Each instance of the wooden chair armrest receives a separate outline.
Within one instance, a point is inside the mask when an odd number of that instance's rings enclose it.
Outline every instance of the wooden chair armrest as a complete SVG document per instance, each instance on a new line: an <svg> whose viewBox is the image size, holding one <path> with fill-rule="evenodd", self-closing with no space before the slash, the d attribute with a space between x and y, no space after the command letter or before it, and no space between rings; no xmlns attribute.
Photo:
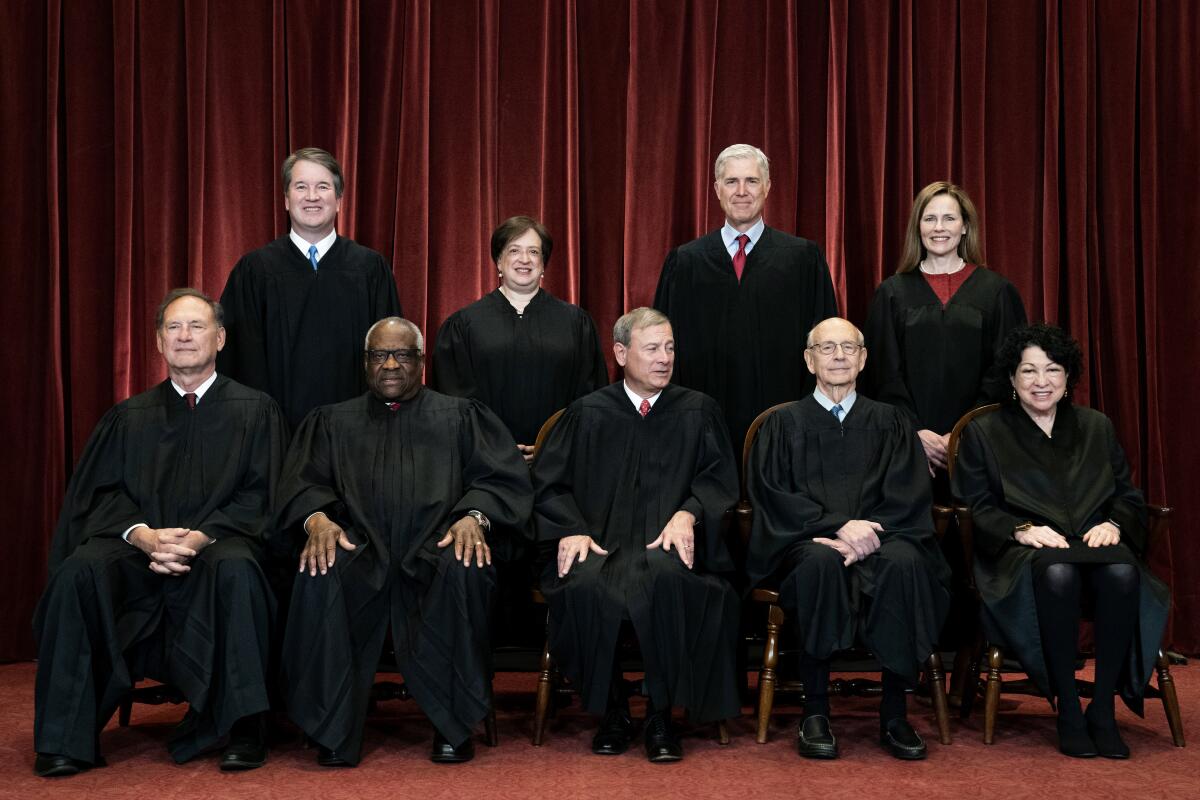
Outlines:
<svg viewBox="0 0 1200 800"><path fill-rule="evenodd" d="M756 602L772 604L778 604L780 597L779 592L775 590L762 588L758 588L751 591L751 599Z"/></svg>

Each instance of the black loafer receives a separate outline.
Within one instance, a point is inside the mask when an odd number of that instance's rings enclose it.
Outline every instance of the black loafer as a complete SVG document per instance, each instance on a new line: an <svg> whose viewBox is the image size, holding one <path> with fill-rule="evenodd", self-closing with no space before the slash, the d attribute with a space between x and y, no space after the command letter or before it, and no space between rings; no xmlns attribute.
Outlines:
<svg viewBox="0 0 1200 800"><path fill-rule="evenodd" d="M610 709L605 715L601 724L592 741L592 753L600 755L620 755L626 751L632 738L633 732L633 722L626 711L618 709Z"/></svg>
<svg viewBox="0 0 1200 800"><path fill-rule="evenodd" d="M671 763L680 761L683 756L681 743L668 717L663 713L653 713L645 721L644 742L646 756L651 763Z"/></svg>
<svg viewBox="0 0 1200 800"><path fill-rule="evenodd" d="M435 731L431 754L431 759L434 763L445 764L463 763L471 760L475 753L473 741L469 737L457 747L452 746L440 732Z"/></svg>
<svg viewBox="0 0 1200 800"><path fill-rule="evenodd" d="M37 777L64 777L71 776L90 769L92 764L63 755L48 753L38 753L35 760L34 771Z"/></svg>
<svg viewBox="0 0 1200 800"><path fill-rule="evenodd" d="M238 721L233 727L228 744L224 750L218 767L223 771L241 771L253 769L263 766L267 759L267 750L265 728L265 719L259 714Z"/></svg>
<svg viewBox="0 0 1200 800"><path fill-rule="evenodd" d="M1091 706L1085 714L1088 735L1095 747L1096 752L1102 757L1114 759L1128 759L1131 751L1121 737L1114 718L1110 717L1105 720L1097 720L1091 712Z"/></svg>
<svg viewBox="0 0 1200 800"><path fill-rule="evenodd" d="M332 749L320 746L318 750L317 762L320 766L327 767L350 767L355 766Z"/></svg>
<svg viewBox="0 0 1200 800"><path fill-rule="evenodd" d="M832 732L828 717L821 715L812 715L803 719L799 727L797 743L798 753L803 757L813 759L836 759L839 754L836 738Z"/></svg>
<svg viewBox="0 0 1200 800"><path fill-rule="evenodd" d="M1095 758L1098 754L1097 748L1090 735L1086 724L1066 724L1060 716L1057 722L1057 728L1060 753L1075 758Z"/></svg>
<svg viewBox="0 0 1200 800"><path fill-rule="evenodd" d="M880 743L893 757L903 760L920 760L925 758L927 754L927 747L922 738L913 728L906 718L895 718L881 726Z"/></svg>

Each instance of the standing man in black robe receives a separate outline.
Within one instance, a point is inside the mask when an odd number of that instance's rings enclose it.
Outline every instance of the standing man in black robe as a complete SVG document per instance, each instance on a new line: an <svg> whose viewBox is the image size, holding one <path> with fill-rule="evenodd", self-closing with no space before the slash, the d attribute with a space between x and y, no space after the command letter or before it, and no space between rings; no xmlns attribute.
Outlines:
<svg viewBox="0 0 1200 800"><path fill-rule="evenodd" d="M393 273L382 255L336 233L335 226L345 185L339 163L326 151L311 146L292 153L282 164L284 203L292 224L289 234L243 256L231 271L221 298L227 317L228 344L218 363L222 373L275 397L293 431L311 408L356 397L365 390L358 354L365 332L376 319L401 314Z"/></svg>
<svg viewBox="0 0 1200 800"><path fill-rule="evenodd" d="M810 758L835 759L839 750L829 722L828 686L831 655L861 639L881 663L883 691L880 709L880 742L895 758L920 759L926 756L926 744L907 721L905 689L915 684L920 664L931 654L948 606L949 571L932 530L931 490L923 452L907 416L896 408L856 394L856 380L867 359L861 332L846 320L833 318L818 324L808 336L804 362L817 379L814 393L773 413L759 430L747 469L747 485L755 515L746 567L752 584L778 587L781 603L798 629L805 700L798 740L799 755Z"/></svg>
<svg viewBox="0 0 1200 800"><path fill-rule="evenodd" d="M760 412L777 403L798 399L812 389L812 379L798 368L807 332L822 320L838 312L827 264L817 244L766 226L761 213L771 186L767 155L752 145L734 144L722 151L716 159L714 189L727 218L724 227L670 251L662 268L653 306L670 317L679 344L675 382L714 397L724 412L736 451L740 452L748 426Z"/></svg>
<svg viewBox="0 0 1200 800"><path fill-rule="evenodd" d="M191 707L167 746L180 764L230 737L219 766L225 771L261 767L267 756L261 714L268 706L267 679L269 628L274 602L259 562L272 493L282 462L286 427L273 399L215 372L216 355L225 342L221 306L194 289L177 289L168 294L156 313L157 345L167 365L169 380L116 406L97 424L71 480L50 551L50 581L34 615L39 650L35 695L35 773L45 777L70 775L102 764L98 736L124 696L143 675L168 683L180 689Z"/></svg>
<svg viewBox="0 0 1200 800"><path fill-rule="evenodd" d="M721 536L721 517L737 500L737 476L726 427L716 402L701 393L670 384L674 360L674 343L670 321L660 312L641 307L619 318L614 328L614 353L625 379L573 402L550 434L533 463L537 539L557 543L557 556L543 574L542 587L550 608L550 648L561 669L581 692L585 709L605 717L592 743L595 754L616 755L625 751L633 730L617 656L618 635L627 620L637 636L644 663L648 707L644 738L647 758L654 763L679 761L683 751L671 722L671 706L685 707L694 722L734 718L740 711L735 668L738 598L720 573L733 572L733 564Z"/></svg>
<svg viewBox="0 0 1200 800"><path fill-rule="evenodd" d="M369 328L363 359L369 391L358 398L313 410L296 433L286 463L277 500L278 528L302 544L283 647L283 663L289 714L319 747L318 762L324 766L355 766L359 761L371 686L389 629L398 666L408 690L435 727L432 759L439 763L458 763L472 758L471 728L487 715L492 703L488 620L496 579L487 537L492 528L519 529L525 524L533 501L529 471L503 423L478 401L441 395L420 385L424 351L421 332L408 320L388 317Z"/></svg>

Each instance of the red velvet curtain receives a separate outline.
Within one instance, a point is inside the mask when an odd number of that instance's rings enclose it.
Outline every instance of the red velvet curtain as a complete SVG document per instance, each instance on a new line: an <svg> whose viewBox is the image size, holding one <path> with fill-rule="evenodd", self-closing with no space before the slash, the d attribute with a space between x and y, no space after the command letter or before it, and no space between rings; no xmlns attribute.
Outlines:
<svg viewBox="0 0 1200 800"><path fill-rule="evenodd" d="M406 313L432 335L445 316L495 285L486 239L498 220L519 212L541 217L557 239L547 288L588 308L603 330L625 309L649 302L667 249L720 224L710 173L714 154L733 141L757 143L773 158L768 223L822 243L846 315L861 323L874 286L893 269L911 197L930 180L947 178L965 186L980 206L987 263L1015 281L1033 317L1060 322L1085 344L1088 368L1077 397L1113 416L1136 475L1152 500L1177 506L1172 545L1155 564L1174 586L1173 643L1188 652L1200 650L1200 543L1190 537L1197 461L1191 404L1200 396L1196 315L1200 284L1191 260L1200 249L1197 203L1200 4L1146 0L895 0L871 3L696 0L338 0L139 2L131 0L0 0L5 45L0 51L0 149L6 154L1 305L9 334L0 420L9 546L0 566L0 658L32 653L28 621L45 579L45 552L69 472L95 422L110 405L162 378L150 317L157 300L172 286L190 284L217 295L238 255L286 231L277 165L296 146L321 145L339 156L349 181L338 229L391 258Z"/></svg>

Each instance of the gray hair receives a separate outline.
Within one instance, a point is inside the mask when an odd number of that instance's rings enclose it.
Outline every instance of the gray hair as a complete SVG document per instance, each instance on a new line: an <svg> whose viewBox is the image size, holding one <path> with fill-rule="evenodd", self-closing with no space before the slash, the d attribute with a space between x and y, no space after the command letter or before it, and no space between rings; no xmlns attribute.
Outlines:
<svg viewBox="0 0 1200 800"><path fill-rule="evenodd" d="M406 319L395 316L391 316L379 320L372 325L367 331L364 342L364 350L370 349L369 343L373 334L377 329L390 324L398 324L405 327L414 334L416 341L417 349L424 353L424 347L423 336L418 326L414 323Z"/></svg>
<svg viewBox="0 0 1200 800"><path fill-rule="evenodd" d="M166 310L174 302L185 297L194 297L208 304L213 314L217 327L224 327L224 312L221 304L199 290L188 287L182 287L171 290L164 298L157 308L155 316L155 326L156 330L162 329L164 323Z"/></svg>
<svg viewBox="0 0 1200 800"><path fill-rule="evenodd" d="M836 317L829 317L816 324L808 333L806 339L806 347L812 347L815 343L814 339L815 331L827 322L834 321L844 322L852 328L857 335L858 343L860 346L865 344L865 340L863 334L859 328L844 318Z"/></svg>
<svg viewBox="0 0 1200 800"><path fill-rule="evenodd" d="M281 169L281 174L284 192L288 191L292 178L292 173L295 165L299 160L308 161L324 167L332 173L335 195L340 198L343 194L344 186L344 181L339 162L328 152L318 147L309 147L299 149L288 156L283 163Z"/></svg>
<svg viewBox="0 0 1200 800"><path fill-rule="evenodd" d="M752 158L756 160L759 166L762 178L764 183L770 183L770 174L769 159L761 149L749 144L734 144L727 147L718 154L714 164L714 174L715 180L719 181L723 174L726 162L732 159L741 159Z"/></svg>
<svg viewBox="0 0 1200 800"><path fill-rule="evenodd" d="M646 328L670 323L669 318L661 312L647 307L640 307L630 311L619 318L614 325L613 332L614 341L628 348L631 343L633 330Z"/></svg>

